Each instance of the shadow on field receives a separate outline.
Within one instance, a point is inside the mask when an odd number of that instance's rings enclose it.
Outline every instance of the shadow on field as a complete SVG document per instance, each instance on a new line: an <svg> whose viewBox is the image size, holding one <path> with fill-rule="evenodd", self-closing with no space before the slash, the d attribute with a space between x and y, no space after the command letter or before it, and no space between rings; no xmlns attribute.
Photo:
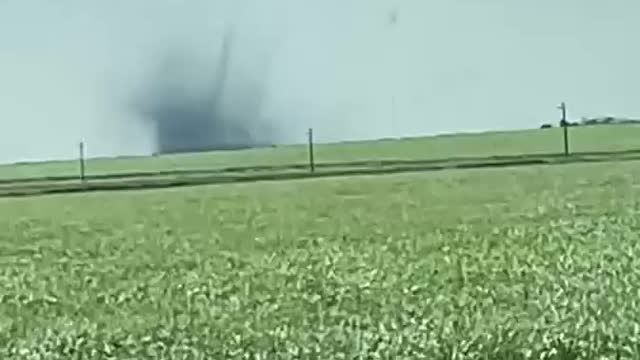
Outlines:
<svg viewBox="0 0 640 360"><path fill-rule="evenodd" d="M300 164L273 166L233 167L205 170L185 170L112 174L88 176L85 182L80 182L77 177L66 176L0 180L0 197L13 197L98 191L114 191L154 189L189 186L266 181L278 181L315 178L431 171L462 169L510 167L538 165L558 165L572 163L622 161L640 160L640 149L615 152L588 152L576 154L567 157L563 154L549 154L506 156L499 156L480 158L466 157L429 160L377 160L337 163L321 163L316 165L316 172L310 173L306 164Z"/></svg>

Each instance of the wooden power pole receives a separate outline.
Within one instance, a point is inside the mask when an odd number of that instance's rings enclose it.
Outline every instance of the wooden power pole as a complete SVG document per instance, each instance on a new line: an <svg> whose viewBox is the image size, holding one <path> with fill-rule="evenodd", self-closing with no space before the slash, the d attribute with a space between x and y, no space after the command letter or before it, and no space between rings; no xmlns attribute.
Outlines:
<svg viewBox="0 0 640 360"><path fill-rule="evenodd" d="M308 134L308 142L309 160L310 172L313 173L315 172L314 148L313 139L313 129L309 127Z"/></svg>
<svg viewBox="0 0 640 360"><path fill-rule="evenodd" d="M565 156L569 156L569 140L568 129L569 125L567 121L567 115L566 104L567 103L563 102L559 105L558 109L560 109L562 113L561 127L562 126L563 127L564 143L564 152Z"/></svg>
<svg viewBox="0 0 640 360"><path fill-rule="evenodd" d="M80 180L84 183L86 179L85 168L85 146L84 142L80 142L79 145L79 155L80 175Z"/></svg>

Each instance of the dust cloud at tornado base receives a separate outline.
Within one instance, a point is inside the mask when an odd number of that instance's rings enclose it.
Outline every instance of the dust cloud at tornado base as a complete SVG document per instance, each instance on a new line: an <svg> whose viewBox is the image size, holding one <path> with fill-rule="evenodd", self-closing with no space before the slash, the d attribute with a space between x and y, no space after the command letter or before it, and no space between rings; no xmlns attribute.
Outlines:
<svg viewBox="0 0 640 360"><path fill-rule="evenodd" d="M313 126L318 142L496 129L535 127L544 122L555 122L558 116L555 107L560 100L570 104L570 117L612 115L639 117L638 89L631 85L640 82L636 65L640 60L640 52L628 46L630 34L637 32L633 16L640 8L635 1L606 2L569 0L562 2L543 0L533 3L509 0L478 2L459 0L332 0L318 1L270 0L113 1L103 2L24 0L0 0L0 162L75 157L79 140L85 140L90 156L141 154L213 145L230 148L249 144L305 142L305 129ZM224 50L224 38L231 38L228 52Z"/></svg>

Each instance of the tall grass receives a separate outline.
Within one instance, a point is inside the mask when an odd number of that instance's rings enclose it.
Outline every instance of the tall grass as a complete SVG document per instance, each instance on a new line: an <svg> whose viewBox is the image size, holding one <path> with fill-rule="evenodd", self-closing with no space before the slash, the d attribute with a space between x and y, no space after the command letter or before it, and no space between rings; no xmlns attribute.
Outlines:
<svg viewBox="0 0 640 360"><path fill-rule="evenodd" d="M0 359L62 358L123 359L159 358L190 359L379 359L549 359L638 358L640 338L640 292L639 191L640 167L632 162L489 170L232 185L173 190L58 196L0 200Z"/></svg>

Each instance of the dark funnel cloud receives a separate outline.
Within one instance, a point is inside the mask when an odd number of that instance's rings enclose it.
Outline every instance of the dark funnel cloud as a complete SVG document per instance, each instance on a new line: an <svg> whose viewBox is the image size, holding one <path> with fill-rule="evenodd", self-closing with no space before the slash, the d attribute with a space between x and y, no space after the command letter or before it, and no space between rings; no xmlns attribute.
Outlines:
<svg viewBox="0 0 640 360"><path fill-rule="evenodd" d="M165 52L158 60L159 68L144 85L139 104L134 110L138 112L143 120L149 123L155 139L155 153L170 153L215 150L230 150L272 145L278 140L274 126L261 119L261 107L264 90L259 81L243 76L233 78L232 67L233 35L229 30L224 37L215 62L211 61L201 67L188 51L173 49Z"/></svg>

